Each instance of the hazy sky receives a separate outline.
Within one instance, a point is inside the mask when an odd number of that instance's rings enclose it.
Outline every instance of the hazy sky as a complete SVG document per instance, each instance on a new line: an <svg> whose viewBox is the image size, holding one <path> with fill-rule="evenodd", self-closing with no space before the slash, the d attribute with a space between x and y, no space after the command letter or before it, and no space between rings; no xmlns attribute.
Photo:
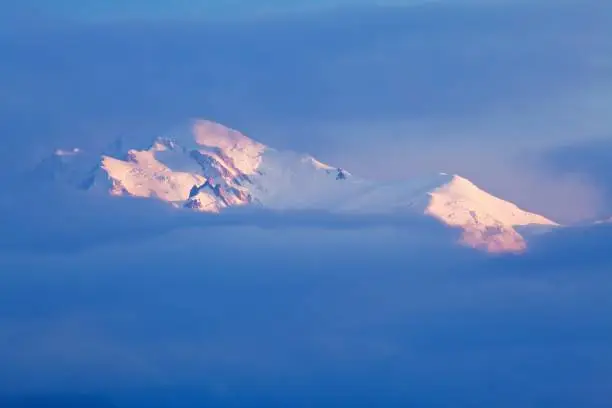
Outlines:
<svg viewBox="0 0 612 408"><path fill-rule="evenodd" d="M78 2L78 6L63 2L29 2L13 6L13 24L0 38L0 52L4 53L0 82L4 91L0 104L3 133L15 135L6 142L27 152L7 158L21 167L31 165L58 145L88 144L121 136L150 138L195 115L219 121L273 146L310 152L325 161L378 179L401 178L427 172L443 171L463 174L492 192L560 221L573 221L610 214L607 187L588 165L550 171L549 160L555 148L611 139L612 40L612 6L598 0L556 2L542 1L528 2L447 1L408 7L355 6L305 13L294 12L264 19L206 22L193 17L210 2L131 4L129 13L144 17L140 20L112 18L110 12L125 7L127 3ZM32 25L25 11L43 8L54 11ZM75 18L90 9L102 8L98 21ZM264 3L252 2L247 10L263 7ZM173 9L175 16L155 11Z"/></svg>

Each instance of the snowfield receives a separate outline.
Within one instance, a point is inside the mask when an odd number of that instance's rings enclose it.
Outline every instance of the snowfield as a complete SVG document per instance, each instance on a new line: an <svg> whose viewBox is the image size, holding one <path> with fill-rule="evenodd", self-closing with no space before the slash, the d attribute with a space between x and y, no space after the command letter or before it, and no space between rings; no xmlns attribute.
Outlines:
<svg viewBox="0 0 612 408"><path fill-rule="evenodd" d="M489 194L461 176L442 173L397 182L380 182L357 178L346 170L322 163L311 156L289 151L280 151L253 140L238 131L207 120L194 120L186 127L156 138L143 150L123 150L119 143L100 154L85 152L78 148L58 150L35 169L36 176L85 190L96 190L113 195L158 199L177 207L218 214L230 206L259 206L273 210L323 210L335 213L377 214L396 213L420 214L433 218L446 225L463 230L461 241L464 245L492 252L520 252L526 250L526 240L515 228L520 227L522 235L532 226L541 232L543 227L555 227L556 223L542 216L525 211L511 203Z"/></svg>

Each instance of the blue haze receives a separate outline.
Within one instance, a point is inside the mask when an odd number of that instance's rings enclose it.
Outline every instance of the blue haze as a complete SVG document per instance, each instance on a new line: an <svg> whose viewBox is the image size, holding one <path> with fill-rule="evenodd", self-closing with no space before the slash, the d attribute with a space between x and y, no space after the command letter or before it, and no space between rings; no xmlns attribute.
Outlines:
<svg viewBox="0 0 612 408"><path fill-rule="evenodd" d="M496 194L555 219L576 221L612 215L612 168L608 159L612 138L612 5L602 1L442 1L408 7L338 4L342 7L303 10L304 2L287 3L281 14L267 14L264 3L254 1L235 15L205 2L160 3L91 12L85 7L102 3L30 1L0 5L0 131L2 135L0 220L0 407L281 407L292 406L539 407L607 407L612 397L612 324L609 318L612 263L610 226L571 227L536 239L527 255L492 257L452 245L458 234L429 221L400 217L338 217L323 213L233 212L221 218L178 213L158 203L135 200L108 200L22 184L20 176L57 147L99 148L119 136L140 143L195 115L221 121L272 146L310 152L325 161L377 179L397 179L435 170L462 173Z"/></svg>

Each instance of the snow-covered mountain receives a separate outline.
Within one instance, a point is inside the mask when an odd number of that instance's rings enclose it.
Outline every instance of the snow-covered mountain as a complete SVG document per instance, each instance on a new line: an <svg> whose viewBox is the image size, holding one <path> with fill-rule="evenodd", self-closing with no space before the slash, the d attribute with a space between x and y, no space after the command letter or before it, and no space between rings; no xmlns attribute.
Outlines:
<svg viewBox="0 0 612 408"><path fill-rule="evenodd" d="M399 182L376 182L355 177L346 170L325 164L308 155L274 149L257 142L234 130L206 120L195 120L185 128L157 138L149 146L139 149L124 150L119 140L101 154L90 154L79 149L58 150L49 158L41 163L35 171L38 181L42 177L91 191L99 191L117 196L150 197L165 201L176 207L188 208L197 211L218 213L229 207L252 205L270 209L289 210L313 209L333 212L370 214L393 213L421 214L435 218L442 223L462 230L462 244L492 252L520 252L526 248L525 239L516 229L534 226L552 227L558 225L545 217L522 210L513 204L488 194L466 179L459 176L442 173Z"/></svg>

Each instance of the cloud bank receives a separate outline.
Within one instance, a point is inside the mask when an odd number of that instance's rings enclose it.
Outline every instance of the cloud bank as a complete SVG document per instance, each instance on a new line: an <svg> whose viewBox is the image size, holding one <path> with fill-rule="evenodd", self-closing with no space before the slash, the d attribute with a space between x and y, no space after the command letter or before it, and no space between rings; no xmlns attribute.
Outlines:
<svg viewBox="0 0 612 408"><path fill-rule="evenodd" d="M70 393L103 396L119 406L140 406L163 395L159 406L196 406L206 400L222 406L252 406L293 403L349 406L359 400L396 407L404 404L469 406L474 403L513 406L541 401L559 406L598 406L609 398L609 361L611 328L604 313L609 306L609 256L593 257L594 243L611 237L609 228L586 240L583 234L567 237L526 258L490 258L412 242L414 231L393 227L344 230L326 227L267 229L242 226L192 227L140 240L108 242L73 254L55 253L32 255L3 254L0 258L4 275L0 339L3 364L1 382L4 395Z"/></svg>
<svg viewBox="0 0 612 408"><path fill-rule="evenodd" d="M167 209L136 200L113 200L95 207L77 199L66 214L55 209L39 218L14 214L3 219L6 233L21 242L3 240L0 262L4 282L0 291L0 395L7 401L42 401L65 406L71 399L118 407L157 406L285 406L289 404L351 406L362 403L396 406L474 405L513 406L539 402L561 406L605 406L609 398L611 326L608 322L611 259L607 250L612 228L566 229L541 238L527 255L491 257L449 244L450 231L426 223L390 218L341 218L319 213L292 214L240 213L208 218L201 214L160 215Z"/></svg>

